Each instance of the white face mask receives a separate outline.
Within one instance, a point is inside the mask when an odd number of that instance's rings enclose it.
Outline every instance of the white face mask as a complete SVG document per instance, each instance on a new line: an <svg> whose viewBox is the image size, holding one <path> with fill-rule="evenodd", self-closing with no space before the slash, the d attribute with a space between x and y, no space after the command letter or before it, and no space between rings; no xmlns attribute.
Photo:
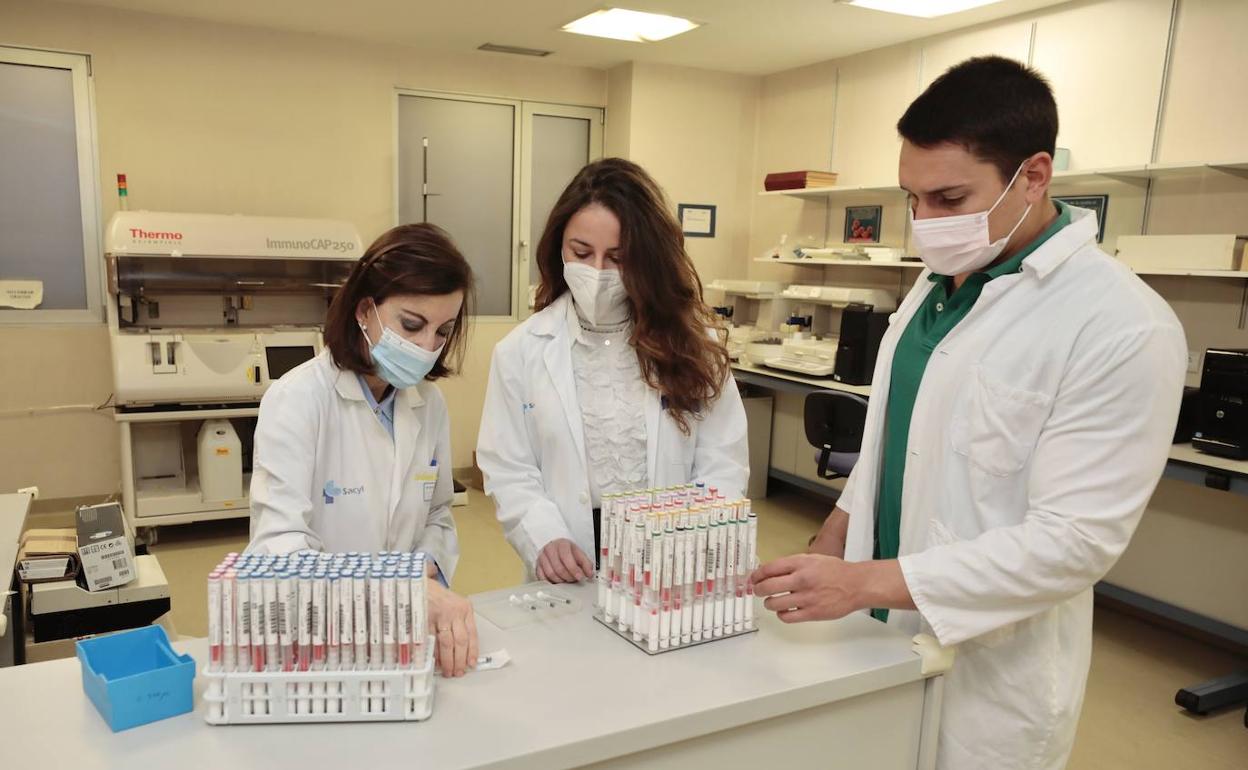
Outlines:
<svg viewBox="0 0 1248 770"><path fill-rule="evenodd" d="M932 272L939 275L954 276L979 270L988 265L1001 254L1030 211L1032 206L1028 205L1022 216L1006 236L994 242L989 241L989 216L1012 188L1023 167L1021 165L991 208L986 211L971 214L915 220L912 208L910 213L913 241L922 260Z"/></svg>
<svg viewBox="0 0 1248 770"><path fill-rule="evenodd" d="M587 264L576 262L564 263L564 276L580 315L589 323L596 326L620 324L628 320L630 313L627 294L618 270L610 269L597 269Z"/></svg>

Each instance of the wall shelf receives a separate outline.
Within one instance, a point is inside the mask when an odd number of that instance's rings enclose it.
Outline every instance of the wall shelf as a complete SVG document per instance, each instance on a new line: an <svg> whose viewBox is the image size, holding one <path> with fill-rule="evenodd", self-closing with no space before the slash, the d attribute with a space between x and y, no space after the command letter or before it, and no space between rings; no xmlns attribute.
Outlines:
<svg viewBox="0 0 1248 770"><path fill-rule="evenodd" d="M899 261L895 260L885 261L857 260L822 258L755 258L754 262L763 263L821 267L838 266L876 268L924 268L923 262L918 261Z"/></svg>
<svg viewBox="0 0 1248 770"><path fill-rule="evenodd" d="M1231 279L1248 279L1248 271L1238 270L1202 270L1178 268L1174 269L1156 269L1132 270L1139 276L1174 276Z"/></svg>
<svg viewBox="0 0 1248 770"><path fill-rule="evenodd" d="M1100 179L1135 182L1205 173L1210 171L1248 177L1248 161L1162 163L1059 171L1053 174L1053 185L1094 181ZM759 197L790 197L802 199L818 199L850 194L904 194L903 190L897 185L872 186L868 185L839 185L830 187L820 187L759 192Z"/></svg>
<svg viewBox="0 0 1248 770"><path fill-rule="evenodd" d="M1130 182L1139 182L1214 172L1225 173L1238 176L1248 176L1248 161L1228 161L1226 162L1195 162L1144 164L1136 166L1127 166L1059 171L1054 173L1052 185L1057 185L1093 181L1100 179L1107 179Z"/></svg>
<svg viewBox="0 0 1248 770"><path fill-rule="evenodd" d="M903 192L898 185L889 186L841 186L806 188L785 190L765 191L758 193L762 197L775 197L779 196L812 199L826 198L839 195L859 193L890 194L902 194Z"/></svg>

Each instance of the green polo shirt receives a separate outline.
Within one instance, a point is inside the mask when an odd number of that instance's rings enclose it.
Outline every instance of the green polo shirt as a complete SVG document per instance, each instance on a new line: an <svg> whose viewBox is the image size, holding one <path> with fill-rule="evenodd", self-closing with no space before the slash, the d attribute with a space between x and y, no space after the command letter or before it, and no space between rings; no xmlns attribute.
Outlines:
<svg viewBox="0 0 1248 770"><path fill-rule="evenodd" d="M893 357L885 420L884 442L877 504L874 555L875 559L894 559L898 557L903 488L910 426L916 400L927 364L934 350L947 335L971 311L987 282L1006 274L1021 272L1023 261L1051 237L1072 222L1071 211L1064 203L1054 201L1058 214L1053 223L1021 251L1006 261L981 272L971 274L961 286L955 289L952 277L932 274L928 279L935 284L901 335ZM871 613L880 620L886 620L888 611L877 609Z"/></svg>

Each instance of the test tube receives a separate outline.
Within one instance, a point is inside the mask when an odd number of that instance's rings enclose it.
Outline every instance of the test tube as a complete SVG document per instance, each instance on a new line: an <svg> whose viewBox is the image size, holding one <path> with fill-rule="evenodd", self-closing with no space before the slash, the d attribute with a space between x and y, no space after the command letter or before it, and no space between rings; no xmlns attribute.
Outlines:
<svg viewBox="0 0 1248 770"><path fill-rule="evenodd" d="M597 594L596 608L605 610L609 585L608 565L609 557L609 511L614 502L616 495L608 494L603 497L600 508L599 533L599 558L596 572Z"/></svg>
<svg viewBox="0 0 1248 770"><path fill-rule="evenodd" d="M413 622L412 641L413 649L412 653L413 665L419 668L424 668L428 653L426 649L428 630L428 612L426 582L425 561L421 559L414 563L412 576L409 582L410 599L412 607L412 616Z"/></svg>
<svg viewBox="0 0 1248 770"><path fill-rule="evenodd" d="M237 651L235 644L236 631L235 604L234 596L235 590L236 572L232 569L227 569L223 574L221 580L221 602L223 665L223 670L228 673L236 670Z"/></svg>
<svg viewBox="0 0 1248 770"><path fill-rule="evenodd" d="M255 613L259 615L259 623L253 623L253 656L257 657L256 670L271 673L280 669L280 655L278 645L277 610L277 585L274 573L267 569L253 580L253 600ZM270 713L274 685L269 681L254 687L255 693L263 698L254 708L255 713L262 714ZM254 596L258 588L259 597ZM255 656L257 650L261 653Z"/></svg>
<svg viewBox="0 0 1248 770"><path fill-rule="evenodd" d="M696 565L695 551L696 547L696 528L694 516L687 510L682 517L684 525L683 529L682 546L684 554L683 587L683 603L681 617L681 644L690 644L692 640L694 610L693 606L695 593Z"/></svg>
<svg viewBox="0 0 1248 770"><path fill-rule="evenodd" d="M600 569L600 576L604 577L606 586L603 609L603 620L608 624L615 623L617 602L616 598L619 583L618 564L618 555L619 547L617 539L618 529L617 512L616 514L618 498L614 498L609 507L603 509L603 517L607 521L605 545L606 549Z"/></svg>
<svg viewBox="0 0 1248 770"><path fill-rule="evenodd" d="M737 633L744 632L744 623L745 589L749 573L747 562L748 540L748 525L746 512L749 504L747 500L739 500L734 504L735 524L734 528L737 533L734 565L736 574L736 578L734 582L734 593L732 601L734 606L732 632Z"/></svg>
<svg viewBox="0 0 1248 770"><path fill-rule="evenodd" d="M312 615L314 603L311 572L301 572L298 579L297 635L298 645L297 667L300 672L306 672L311 669L312 647L311 631ZM311 714L311 688L309 682L300 681L297 689L298 697L295 703L295 714Z"/></svg>
<svg viewBox="0 0 1248 770"><path fill-rule="evenodd" d="M313 601L311 619L312 665L310 670L324 673L326 664L326 632L327 628L326 617L328 583L326 573L318 569L312 580ZM326 683L322 677L313 681L311 687L312 698L311 703L311 714L326 714Z"/></svg>
<svg viewBox="0 0 1248 770"><path fill-rule="evenodd" d="M649 540L645 515L640 515L635 518L633 529L633 551L632 558L633 568L632 637L635 642L640 642L643 637L646 616L643 609L643 590L645 583L645 571L648 566L645 562L645 552Z"/></svg>
<svg viewBox="0 0 1248 770"><path fill-rule="evenodd" d="M340 634L339 654L340 658L340 669L345 670L353 670L355 666L354 646L353 601L353 576L344 562L343 569L348 571L341 572L339 580L340 590L340 600L338 610L338 626Z"/></svg>
<svg viewBox="0 0 1248 770"><path fill-rule="evenodd" d="M237 667L240 672L248 672L252 671L250 600L250 573L239 572L235 582L235 611L237 658ZM253 685L245 682L241 687L242 695L242 715L253 715Z"/></svg>
<svg viewBox="0 0 1248 770"><path fill-rule="evenodd" d="M670 647L672 612L673 605L672 600L674 557L674 528L670 509L662 515L662 558L660 579L661 603L662 607L660 616L659 645L662 650Z"/></svg>
<svg viewBox="0 0 1248 770"><path fill-rule="evenodd" d="M355 670L360 671L366 670L368 665L368 630L367 607L367 574L359 567L353 574L352 583L352 591L354 664ZM370 704L368 698L362 698L361 707L366 709ZM366 684L365 693L369 690Z"/></svg>
<svg viewBox="0 0 1248 770"><path fill-rule="evenodd" d="M326 643L326 671L337 672L341 667L340 655L341 589L341 576L335 567L327 576L325 639ZM342 681L331 682L327 681L326 686L327 697L326 702L326 713L341 713Z"/></svg>
<svg viewBox="0 0 1248 770"><path fill-rule="evenodd" d="M672 547L674 552L671 593L672 597L672 613L670 631L670 644L674 647L680 646L682 631L682 619L684 608L684 581L685 571L684 524L683 514L678 512L674 516Z"/></svg>
<svg viewBox="0 0 1248 770"><path fill-rule="evenodd" d="M757 555L757 515L750 509L747 515L747 559L748 567L751 572L756 569ZM751 631L755 626L754 588L751 581L747 581L747 592L745 606L744 628Z"/></svg>
<svg viewBox="0 0 1248 770"><path fill-rule="evenodd" d="M634 631L634 639L645 638L649 651L657 652L660 646L660 625L659 572L662 562L662 526L657 517L652 515L647 518L646 528L648 536L645 541L643 555L644 571L643 620Z"/></svg>
<svg viewBox="0 0 1248 770"><path fill-rule="evenodd" d="M412 652L411 645L412 633L411 592L410 587L411 573L409 567L402 567L396 577L394 589L395 597L396 636L398 660L398 668L405 670L410 669L412 664Z"/></svg>
<svg viewBox="0 0 1248 770"><path fill-rule="evenodd" d="M712 635L716 638L722 637L725 605L725 591L727 556L727 543L728 529L726 512L721 502L717 501L714 505L715 514L718 524L715 566L715 577L716 581Z"/></svg>
<svg viewBox="0 0 1248 770"><path fill-rule="evenodd" d="M382 626L383 618L381 596L381 587L382 575L379 567L374 567L368 574L367 585L368 613L369 671L381 670L383 656L382 645ZM379 681L370 681L368 689L370 696L370 713L380 713L384 707L383 688Z"/></svg>
<svg viewBox="0 0 1248 770"><path fill-rule="evenodd" d="M738 529L735 503L722 506L725 511L726 529L724 600L724 615L723 630L725 634L731 634L734 628L736 603L734 598L737 590L738 552Z"/></svg>
<svg viewBox="0 0 1248 770"><path fill-rule="evenodd" d="M389 568L383 574L381 582L383 658L383 666L387 671L395 668L398 660L397 651L397 616L396 573Z"/></svg>
<svg viewBox="0 0 1248 770"><path fill-rule="evenodd" d="M208 594L208 620L210 655L208 670L213 673L221 673L223 664L222 649L222 595L221 572L215 571L210 573L207 584ZM219 719L223 716L223 703L213 701L210 710L212 718ZM213 680L210 689L213 696L221 697L223 693L223 683L219 678Z"/></svg>
<svg viewBox="0 0 1248 770"><path fill-rule="evenodd" d="M714 549L717 538L713 537L716 526L708 508L704 506L700 510L699 514L697 554L697 576L700 597L695 599L695 615L693 631L694 642L710 638L713 619Z"/></svg>

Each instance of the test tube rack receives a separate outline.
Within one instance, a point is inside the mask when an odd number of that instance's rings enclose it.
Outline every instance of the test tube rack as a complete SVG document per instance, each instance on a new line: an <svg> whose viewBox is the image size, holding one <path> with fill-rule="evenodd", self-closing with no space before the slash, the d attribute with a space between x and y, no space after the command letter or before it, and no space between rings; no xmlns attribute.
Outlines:
<svg viewBox="0 0 1248 770"><path fill-rule="evenodd" d="M429 636L425 646L425 660L419 668L396 670L258 672L200 672L207 682L203 698L206 705L205 722L216 725L240 724L405 721L426 721L432 714L436 680L434 669L435 637ZM309 701L309 691L318 693L316 699L324 702L324 713L302 713L299 703Z"/></svg>
<svg viewBox="0 0 1248 770"><path fill-rule="evenodd" d="M604 494L599 524L596 620L651 656L755 632L755 597L748 577L757 564L757 519L748 499L728 499L714 488L697 483L676 487Z"/></svg>

